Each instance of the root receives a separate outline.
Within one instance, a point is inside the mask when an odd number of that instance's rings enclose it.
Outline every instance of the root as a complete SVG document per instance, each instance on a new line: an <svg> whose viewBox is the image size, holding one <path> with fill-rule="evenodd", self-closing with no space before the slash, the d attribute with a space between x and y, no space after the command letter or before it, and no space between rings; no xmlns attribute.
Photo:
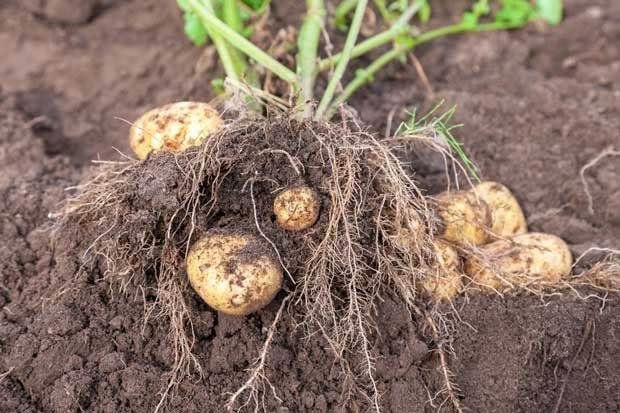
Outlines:
<svg viewBox="0 0 620 413"><path fill-rule="evenodd" d="M417 72L427 93L430 97L434 97L434 92L429 80L424 70L423 66L417 57L413 53L409 53L409 57Z"/></svg>
<svg viewBox="0 0 620 413"><path fill-rule="evenodd" d="M0 374L0 384L11 374L14 369L14 367L10 367L8 370L3 373Z"/></svg>
<svg viewBox="0 0 620 413"><path fill-rule="evenodd" d="M278 259L281 266L286 273L290 280L294 283L295 281L293 277L287 267L282 260L281 255L278 249L273 241L269 238L265 234L261 228L259 222L257 214L256 201L254 197L254 192L253 188L254 182L254 178L248 181L250 184L250 194L253 207L254 219L255 224L257 229L262 237L270 244L276 255Z"/></svg>
<svg viewBox="0 0 620 413"><path fill-rule="evenodd" d="M579 346L572 359L565 377L562 384L559 395L553 410L552 413L558 413L560 408L567 384L577 359L583 348L587 339L590 335L593 328L593 320L587 320L584 330L583 336Z"/></svg>
<svg viewBox="0 0 620 413"><path fill-rule="evenodd" d="M454 379L454 375L449 368L448 363L448 354L454 354L450 342L446 339L447 333L442 334L440 328L429 313L425 313L423 316L426 324L431 328L431 334L437 346L437 351L439 358L441 373L443 378L444 386L431 400L431 401L443 394L447 394L440 406L438 410L449 400L456 412L463 413L458 396L459 389L453 381Z"/></svg>
<svg viewBox="0 0 620 413"><path fill-rule="evenodd" d="M590 248L581 255L575 262L573 268L588 254L593 251L600 252L607 252L607 256L582 273L574 276L569 280L565 284L574 291L576 287L587 287L596 289L607 293L611 292L620 293L620 250L604 248Z"/></svg>
<svg viewBox="0 0 620 413"><path fill-rule="evenodd" d="M231 395L226 404L226 410L239 412L251 403L255 406L254 412L259 412L260 406L264 412L268 411L265 404L265 386L268 386L276 400L282 403L282 401L277 395L276 389L264 375L264 370L268 353L279 322L286 304L292 296L288 295L282 301L268 332L267 337L263 345L260 355L250 370L250 376L247 380L236 392ZM235 407L239 401L239 398L243 396L247 392L246 401L238 407Z"/></svg>
<svg viewBox="0 0 620 413"><path fill-rule="evenodd" d="M593 198L589 190L588 184L585 177L585 171L590 168L597 164L599 161L608 156L620 156L620 151L615 150L613 147L608 147L591 160L585 165L581 168L580 173L580 177L586 197L588 201L588 210L591 215L594 215Z"/></svg>
<svg viewBox="0 0 620 413"><path fill-rule="evenodd" d="M418 297L418 281L435 274L432 268L434 253L431 233L436 224L434 216L421 191L405 171L404 166L394 153L394 148L377 141L372 136L359 132L337 137L330 135L335 132L328 128L326 134L316 134L315 139L321 145L324 167L330 171L326 192L330 197L328 221L321 239L316 242L307 239L307 249L312 253L296 286L296 304L304 307L304 316L301 322L309 337L319 332L325 339L338 360L346 360L352 353L361 356L361 362L352 365L342 361L344 381L351 384L351 390L347 393L356 392L365 398L373 411L380 411L380 397L375 376L375 357L373 353L373 336L377 334L377 326L374 320L375 302L386 285L394 287L408 306L413 308ZM410 242L404 243L399 233L405 227L411 236Z"/></svg>

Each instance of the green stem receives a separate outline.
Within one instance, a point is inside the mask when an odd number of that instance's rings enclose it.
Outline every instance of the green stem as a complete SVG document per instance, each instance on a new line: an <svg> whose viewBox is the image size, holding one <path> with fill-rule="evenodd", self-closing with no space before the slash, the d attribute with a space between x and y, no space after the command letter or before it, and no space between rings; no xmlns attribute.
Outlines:
<svg viewBox="0 0 620 413"><path fill-rule="evenodd" d="M207 28L214 33L225 38L231 45L240 50L247 55L282 79L296 86L298 85L296 73L291 70L273 58L222 22L208 9L198 0L186 0L200 17Z"/></svg>
<svg viewBox="0 0 620 413"><path fill-rule="evenodd" d="M365 54L374 49L393 40L397 37L403 34L409 30L408 23L421 7L419 3L416 3L409 7L389 29L383 32L364 40L354 47L351 57L355 58ZM342 52L322 60L318 63L318 70L323 71L332 67L339 61L342 56Z"/></svg>
<svg viewBox="0 0 620 413"><path fill-rule="evenodd" d="M211 29L210 25L204 24L208 34L212 39L223 67L227 76L237 80L239 79L238 64L235 60L227 43L220 35ZM206 14L214 15L213 7L210 0L203 0L205 4L200 4ZM194 2L197 0L189 0Z"/></svg>
<svg viewBox="0 0 620 413"><path fill-rule="evenodd" d="M240 16L236 0L222 0L222 20L230 27L238 33L241 33L243 29L243 23ZM248 66L244 56L240 52L239 50L233 48L230 52L237 67L237 74L245 74L248 68Z"/></svg>
<svg viewBox="0 0 620 413"><path fill-rule="evenodd" d="M341 57L329 82L317 109L316 118L320 119L324 116L327 109L333 98L337 86L338 86L341 79L348 64L360 30L363 17L367 6L368 0L358 0L358 2L349 32L347 36Z"/></svg>
<svg viewBox="0 0 620 413"><path fill-rule="evenodd" d="M298 48L297 61L297 70L300 80L300 93L298 97L298 106L303 107L302 117L307 119L312 117L312 102L314 98L314 86L317 74L317 60L318 50L321 32L325 23L326 12L324 0L306 0L307 8L307 13L299 33L297 44Z"/></svg>
<svg viewBox="0 0 620 413"><path fill-rule="evenodd" d="M388 63L401 55L409 49L404 46L397 46L397 47L387 52L382 55L366 68L358 71L354 79L348 84L340 95L334 99L327 113L327 118L330 118L338 107L347 101L355 91L367 83L372 82L374 74Z"/></svg>
<svg viewBox="0 0 620 413"><path fill-rule="evenodd" d="M419 45L443 36L466 32L480 32L516 28L521 26L516 24L500 23L494 23L480 24L472 27L470 24L462 23L444 27L429 31L418 36L413 39L408 43L399 45L382 55L363 70L358 71L356 77L348 84L340 95L334 99L327 113L328 120L340 105L346 102L354 92L367 83L371 82L375 74L383 67L395 59L410 51L415 47Z"/></svg>
<svg viewBox="0 0 620 413"><path fill-rule="evenodd" d="M375 7L379 10L379 12L382 16L383 19L387 22L391 22L392 18L393 18L392 15L387 8L387 7L384 0L374 0Z"/></svg>

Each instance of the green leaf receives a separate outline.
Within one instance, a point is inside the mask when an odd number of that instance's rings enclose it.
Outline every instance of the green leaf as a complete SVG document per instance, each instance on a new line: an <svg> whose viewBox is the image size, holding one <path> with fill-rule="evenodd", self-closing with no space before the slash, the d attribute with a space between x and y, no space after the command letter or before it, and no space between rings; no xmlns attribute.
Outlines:
<svg viewBox="0 0 620 413"><path fill-rule="evenodd" d="M200 46L204 45L207 41L208 37L207 32L199 17L193 13L186 12L184 15L185 21L185 25L184 29L187 36L196 46Z"/></svg>
<svg viewBox="0 0 620 413"><path fill-rule="evenodd" d="M554 25L558 24L562 21L563 13L563 0L537 0L536 4L537 6L537 15L544 20Z"/></svg>

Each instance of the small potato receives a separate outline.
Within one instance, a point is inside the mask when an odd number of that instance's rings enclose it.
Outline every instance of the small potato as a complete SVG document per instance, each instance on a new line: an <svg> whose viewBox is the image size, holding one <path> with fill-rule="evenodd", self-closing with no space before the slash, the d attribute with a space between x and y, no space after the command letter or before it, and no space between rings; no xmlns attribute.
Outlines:
<svg viewBox="0 0 620 413"><path fill-rule="evenodd" d="M254 236L234 233L211 232L199 240L190 250L187 260L187 272L190 283L194 289L207 304L219 311L233 315L246 315L264 307L274 298L280 288L282 280L282 272L280 266L273 259L268 246Z"/></svg>
<svg viewBox="0 0 620 413"><path fill-rule="evenodd" d="M569 249L565 242L558 237L553 235L540 233L528 233L515 236L508 240L499 240L481 247L483 257L473 256L467 259L465 265L465 273L477 284L486 289L499 290L509 290L512 286L526 285L534 283L543 283L556 282L570 274L572 263L572 257Z"/></svg>
<svg viewBox="0 0 620 413"><path fill-rule="evenodd" d="M209 104L197 102L178 102L159 107L145 113L132 125L129 135L129 142L138 159L146 159L151 152L180 152L190 147L199 145L205 141L207 137L218 129L223 121Z"/></svg>
<svg viewBox="0 0 620 413"><path fill-rule="evenodd" d="M320 205L318 198L309 186L299 186L284 190L274 199L273 209L277 219L278 224L284 229L289 230L301 230L309 228L318 220Z"/></svg>
<svg viewBox="0 0 620 413"><path fill-rule="evenodd" d="M439 203L439 213L444 225L444 232L441 234L442 238L464 246L481 245L487 242L488 238L488 231L491 225L491 215L487 203L468 191L459 191L440 194L438 197Z"/></svg>
<svg viewBox="0 0 620 413"><path fill-rule="evenodd" d="M458 294L462 287L462 283L460 270L458 253L450 244L445 241L435 238L434 245L436 253L436 274L426 279L421 283L422 291L425 295L437 300L450 300Z"/></svg>
<svg viewBox="0 0 620 413"><path fill-rule="evenodd" d="M491 215L491 228L492 233L501 238L508 237L527 232L527 224L522 210L518 202L509 189L499 183L488 181L476 185L471 191L488 204Z"/></svg>

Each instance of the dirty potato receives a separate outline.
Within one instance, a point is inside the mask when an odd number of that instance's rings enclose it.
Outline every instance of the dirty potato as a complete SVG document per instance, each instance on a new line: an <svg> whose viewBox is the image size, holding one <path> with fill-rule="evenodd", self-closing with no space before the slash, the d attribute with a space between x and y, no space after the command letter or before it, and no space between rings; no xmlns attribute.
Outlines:
<svg viewBox="0 0 620 413"><path fill-rule="evenodd" d="M291 188L284 190L274 199L273 210L276 216L278 224L284 229L293 231L306 229L312 226L318 220L320 206L319 199L311 188L305 185Z"/></svg>
<svg viewBox="0 0 620 413"><path fill-rule="evenodd" d="M527 232L527 225L524 214L517 200L508 188L498 182L487 181L476 185L471 191L475 194L487 204L489 208L491 217L491 225L490 229L494 236L498 238L509 237Z"/></svg>
<svg viewBox="0 0 620 413"><path fill-rule="evenodd" d="M487 242L488 238L488 234L491 224L491 215L487 203L469 191L459 191L457 192L446 192L438 196L438 213L443 223L444 229L441 237L447 240L463 246L481 245Z"/></svg>
<svg viewBox="0 0 620 413"><path fill-rule="evenodd" d="M273 258L267 245L259 239L251 235L235 233L215 232L210 232L193 245L187 258L187 273L192 287L208 305L221 312L233 315L246 315L264 307L274 298L280 288L282 280L282 271L280 266Z"/></svg>
<svg viewBox="0 0 620 413"><path fill-rule="evenodd" d="M440 239L434 239L434 246L436 257L435 274L430 276L422 281L422 292L435 300L450 300L456 296L461 291L462 285L459 256L455 248L445 241Z"/></svg>
<svg viewBox="0 0 620 413"><path fill-rule="evenodd" d="M179 152L193 146L199 145L205 141L207 137L218 129L223 121L209 104L197 102L177 102L153 109L145 113L132 125L129 135L130 145L138 159L146 159L151 152Z"/></svg>
<svg viewBox="0 0 620 413"><path fill-rule="evenodd" d="M554 283L571 273L572 257L569 249L565 242L556 236L542 233L527 233L515 236L509 239L495 241L480 248L481 254L469 257L465 264L465 273L478 285L485 289L498 290L509 290L519 286Z"/></svg>

